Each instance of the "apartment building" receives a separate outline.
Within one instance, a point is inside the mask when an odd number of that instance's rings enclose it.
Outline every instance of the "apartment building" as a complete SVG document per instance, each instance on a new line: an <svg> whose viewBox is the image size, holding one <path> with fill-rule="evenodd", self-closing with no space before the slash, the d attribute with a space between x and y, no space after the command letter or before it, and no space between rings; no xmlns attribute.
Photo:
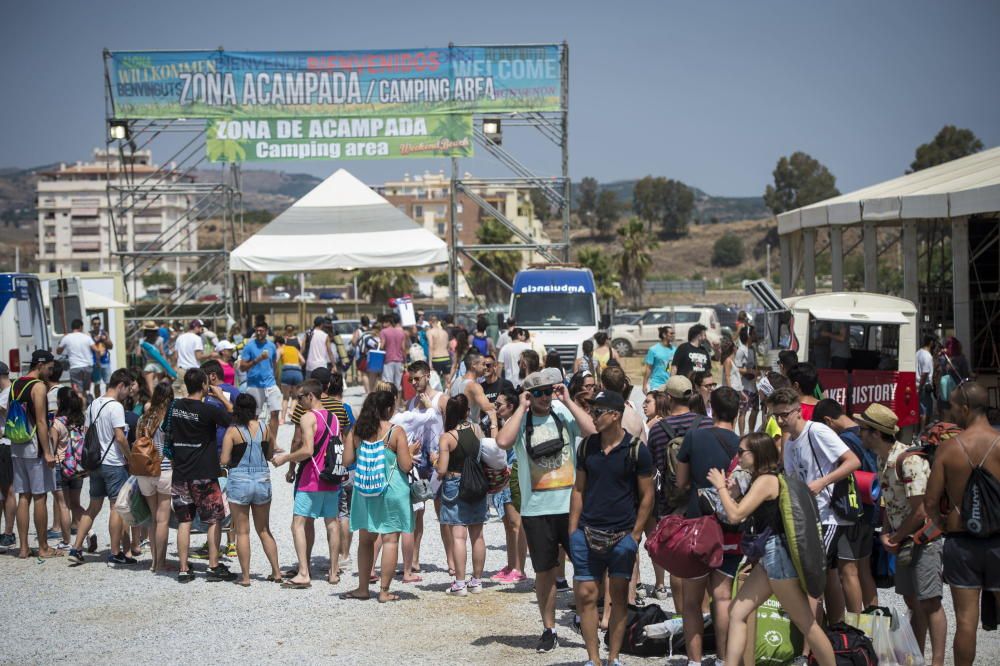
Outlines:
<svg viewBox="0 0 1000 666"><path fill-rule="evenodd" d="M37 185L39 271L51 273L72 273L92 271L117 270L122 262L112 251L179 251L198 250L197 222L186 217L190 205L189 194L166 192L148 193L132 202L129 210L116 222L118 235L117 243L113 241L107 189L109 181L118 186L125 186L121 159L118 153L95 148L93 162L62 164L55 170L40 173ZM161 178L163 183L178 183L192 180L169 170L163 170L152 162L151 152L146 150L123 156L132 182L149 184ZM140 267L139 274L159 270L184 276L196 267L196 261L189 257L150 259ZM118 191L112 191L112 206L117 204Z"/></svg>
<svg viewBox="0 0 1000 666"><path fill-rule="evenodd" d="M434 173L426 171L422 174L405 174L401 181L389 181L373 188L412 219L447 242L450 240L449 213L451 179L442 172ZM498 210L518 228L539 243L550 243L542 223L535 215L528 190L491 185L475 188L474 192ZM493 218L464 193L460 192L457 197L456 228L459 243L466 245L478 244L477 234L481 221ZM524 251L523 264L545 261L538 253ZM463 179L472 179L471 174L465 173Z"/></svg>

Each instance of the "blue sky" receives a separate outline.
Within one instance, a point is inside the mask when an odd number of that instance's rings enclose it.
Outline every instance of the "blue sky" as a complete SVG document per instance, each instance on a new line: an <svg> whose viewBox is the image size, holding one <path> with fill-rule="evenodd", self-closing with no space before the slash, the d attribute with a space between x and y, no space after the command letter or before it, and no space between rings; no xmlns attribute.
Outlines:
<svg viewBox="0 0 1000 666"><path fill-rule="evenodd" d="M804 2L521 2L371 2L365 3L272 1L144 3L130 2L6 2L0 32L3 102L0 106L0 166L28 166L87 158L92 148L103 142L104 115L102 49L170 49L223 47L233 50L379 49L470 43L568 42L570 46L570 169L574 180L590 175L604 181L662 174L718 195L760 195L779 157L801 149L829 166L843 192L902 174L917 148L947 123L973 129L987 147L1000 146L1000 2ZM345 162L285 162L270 167L324 176L343 165L370 184L400 177L404 173L448 168L446 160ZM559 162L544 138L504 133L508 145L522 161L544 173L553 173ZM479 157L462 163L462 169L481 175L505 175L503 169Z"/></svg>

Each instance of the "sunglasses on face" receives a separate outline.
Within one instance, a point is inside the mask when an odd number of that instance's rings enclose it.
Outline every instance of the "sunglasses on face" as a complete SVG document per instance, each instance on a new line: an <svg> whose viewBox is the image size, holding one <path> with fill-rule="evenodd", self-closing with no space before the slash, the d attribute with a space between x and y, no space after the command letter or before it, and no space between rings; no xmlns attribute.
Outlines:
<svg viewBox="0 0 1000 666"><path fill-rule="evenodd" d="M530 394L532 397L539 398L543 396L552 396L554 392L553 388L549 387L544 389L534 389L530 390Z"/></svg>
<svg viewBox="0 0 1000 666"><path fill-rule="evenodd" d="M422 376L412 376L408 379L411 384L415 384L425 380L423 379L426 379Z"/></svg>
<svg viewBox="0 0 1000 666"><path fill-rule="evenodd" d="M489 363L484 363L484 366L486 370L493 368L495 364L491 362L487 362Z"/></svg>
<svg viewBox="0 0 1000 666"><path fill-rule="evenodd" d="M592 413L594 417L599 417L606 414L615 413L616 410L603 408L593 408Z"/></svg>
<svg viewBox="0 0 1000 666"><path fill-rule="evenodd" d="M713 383L702 383L701 388L710 390L714 390L717 386L717 383L711 382Z"/></svg>

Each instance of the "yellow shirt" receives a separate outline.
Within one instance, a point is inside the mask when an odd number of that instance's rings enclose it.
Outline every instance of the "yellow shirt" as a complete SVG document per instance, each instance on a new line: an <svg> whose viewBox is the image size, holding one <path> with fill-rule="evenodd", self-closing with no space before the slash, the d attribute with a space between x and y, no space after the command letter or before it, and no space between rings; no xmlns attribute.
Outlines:
<svg viewBox="0 0 1000 666"><path fill-rule="evenodd" d="M302 361L301 355L298 349L290 345L284 344L281 350L281 365L296 366L301 365Z"/></svg>

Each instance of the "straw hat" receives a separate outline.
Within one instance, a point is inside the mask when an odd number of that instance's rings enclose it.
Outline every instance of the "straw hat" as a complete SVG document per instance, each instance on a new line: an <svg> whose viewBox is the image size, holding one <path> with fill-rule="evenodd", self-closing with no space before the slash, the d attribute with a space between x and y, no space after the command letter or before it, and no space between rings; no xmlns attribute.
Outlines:
<svg viewBox="0 0 1000 666"><path fill-rule="evenodd" d="M895 413L887 407L879 403L872 403L862 414L854 416L854 421L863 426L872 428L882 433L894 436L900 431L897 425L898 419Z"/></svg>
<svg viewBox="0 0 1000 666"><path fill-rule="evenodd" d="M142 330L159 330L159 327L154 320L148 320L142 324Z"/></svg>

